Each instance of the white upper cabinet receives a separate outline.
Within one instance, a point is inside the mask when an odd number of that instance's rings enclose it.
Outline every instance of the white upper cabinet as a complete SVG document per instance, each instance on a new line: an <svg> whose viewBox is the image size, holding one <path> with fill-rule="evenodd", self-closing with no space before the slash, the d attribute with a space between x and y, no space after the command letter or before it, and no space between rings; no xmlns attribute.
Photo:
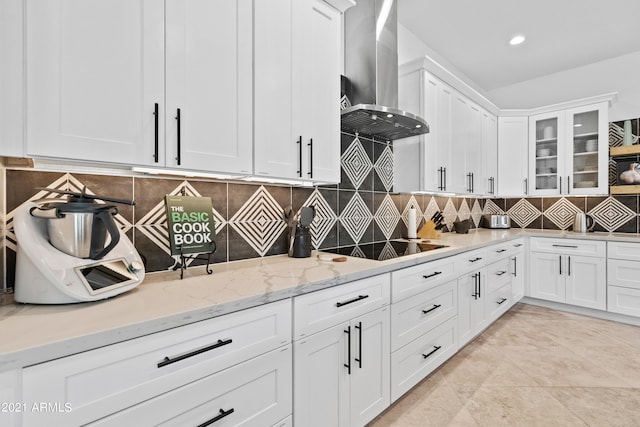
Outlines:
<svg viewBox="0 0 640 427"><path fill-rule="evenodd" d="M206 0L166 0L166 166L244 174L250 174L252 166L252 14L252 0L226 0L213 2Z"/></svg>
<svg viewBox="0 0 640 427"><path fill-rule="evenodd" d="M164 3L150 0L31 0L26 3L27 109L27 155L134 164L154 164L155 146L158 146L157 161L164 165L163 141L164 134ZM156 125L154 110L156 103L160 119Z"/></svg>
<svg viewBox="0 0 640 427"><path fill-rule="evenodd" d="M493 196L497 195L497 177L498 173L497 166L498 141L497 134L497 117L484 110L482 113L482 142L481 146L482 154L482 166L480 178L481 178L479 191L483 194Z"/></svg>
<svg viewBox="0 0 640 427"><path fill-rule="evenodd" d="M24 137L23 129L24 121L24 101L23 90L24 86L23 53L23 0L1 0L0 5L0 59L0 108L0 156L7 156L20 157L24 156L24 149L23 145Z"/></svg>
<svg viewBox="0 0 640 427"><path fill-rule="evenodd" d="M254 174L260 176L278 178L289 178L320 182L340 182L340 131L339 124L341 11L335 9L321 0L278 0L267 4L255 2L255 126L254 130L255 144Z"/></svg>
<svg viewBox="0 0 640 427"><path fill-rule="evenodd" d="M518 196L520 197L528 195L528 125L529 121L528 116L511 117L507 116L498 118L498 185L497 189L500 196Z"/></svg>
<svg viewBox="0 0 640 427"><path fill-rule="evenodd" d="M252 100L251 86L252 76L252 0L210 2L202 0L168 0L165 5L161 2L146 0L85 1L63 0L52 1L34 0L27 3L27 101L27 151L29 155L140 165L164 166L249 174L251 170L252 143L251 124Z"/></svg>
<svg viewBox="0 0 640 427"><path fill-rule="evenodd" d="M608 168L608 136L607 129L608 117L607 102L529 117L529 179L532 195L608 194Z"/></svg>

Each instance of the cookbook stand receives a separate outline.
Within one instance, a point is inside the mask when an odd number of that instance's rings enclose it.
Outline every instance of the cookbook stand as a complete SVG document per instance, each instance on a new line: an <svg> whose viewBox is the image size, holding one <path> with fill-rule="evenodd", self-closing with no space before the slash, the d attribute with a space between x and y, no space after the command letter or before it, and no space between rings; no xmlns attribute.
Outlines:
<svg viewBox="0 0 640 427"><path fill-rule="evenodd" d="M179 261L177 261L175 265L174 263L173 270L177 270L177 262L181 263L180 264L180 278L182 281L184 274L184 270L187 270L186 260L206 259L207 261L205 268L205 270L210 276L213 272L210 267L211 261L211 257L215 252L217 248L215 241L213 243L213 248L211 252L201 253L196 254L186 255L182 253L182 247L180 247ZM204 256L207 258L200 258Z"/></svg>

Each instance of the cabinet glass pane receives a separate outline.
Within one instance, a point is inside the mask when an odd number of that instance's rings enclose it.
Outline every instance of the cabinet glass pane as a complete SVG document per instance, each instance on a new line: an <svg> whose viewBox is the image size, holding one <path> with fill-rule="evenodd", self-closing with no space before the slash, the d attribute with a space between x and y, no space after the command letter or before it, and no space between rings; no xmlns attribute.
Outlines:
<svg viewBox="0 0 640 427"><path fill-rule="evenodd" d="M585 188L596 188L598 185L598 110L575 114L573 117L573 171L572 188L576 189Z"/></svg>
<svg viewBox="0 0 640 427"><path fill-rule="evenodd" d="M558 118L551 118L549 119L536 121L536 139L535 143L536 147L536 174L535 185L537 190L550 189L558 189Z"/></svg>

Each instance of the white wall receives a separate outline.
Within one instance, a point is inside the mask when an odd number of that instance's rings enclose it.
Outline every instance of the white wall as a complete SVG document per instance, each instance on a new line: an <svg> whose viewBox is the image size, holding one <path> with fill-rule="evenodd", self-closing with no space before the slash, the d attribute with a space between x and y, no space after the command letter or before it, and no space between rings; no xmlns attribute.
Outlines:
<svg viewBox="0 0 640 427"><path fill-rule="evenodd" d="M398 51L399 65L427 55L437 62L458 78L482 94L501 109L525 109L536 108L618 91L618 101L610 108L609 121L615 121L640 117L640 51L588 65L530 80L490 91L485 91L458 70L442 56L432 50L402 25L398 25Z"/></svg>

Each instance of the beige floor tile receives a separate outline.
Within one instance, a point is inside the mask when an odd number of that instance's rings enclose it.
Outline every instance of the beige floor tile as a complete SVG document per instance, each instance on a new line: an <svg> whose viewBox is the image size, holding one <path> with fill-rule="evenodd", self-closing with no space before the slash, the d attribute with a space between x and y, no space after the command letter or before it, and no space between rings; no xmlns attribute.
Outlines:
<svg viewBox="0 0 640 427"><path fill-rule="evenodd" d="M547 427L554 426L587 426L584 422L541 387L484 387L480 388L467 404L466 408L479 426L543 426Z"/></svg>
<svg viewBox="0 0 640 427"><path fill-rule="evenodd" d="M596 426L600 427L611 426L627 427L640 426L640 389L596 388L547 388L549 393L589 426Z"/></svg>

